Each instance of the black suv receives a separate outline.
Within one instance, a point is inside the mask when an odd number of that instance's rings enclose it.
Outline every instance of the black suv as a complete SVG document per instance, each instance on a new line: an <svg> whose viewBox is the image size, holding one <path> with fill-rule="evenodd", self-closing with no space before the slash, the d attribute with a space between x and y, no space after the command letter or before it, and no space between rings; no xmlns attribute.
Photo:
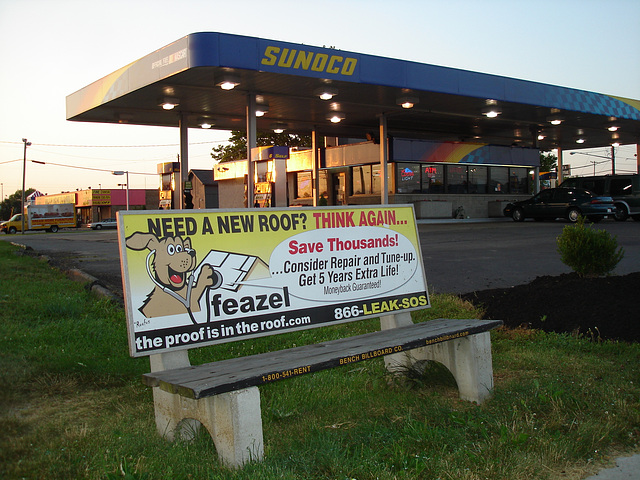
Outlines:
<svg viewBox="0 0 640 480"><path fill-rule="evenodd" d="M616 220L623 221L630 217L637 221L640 221L640 176L636 174L631 175L612 175L581 177L570 178L563 181L560 187L577 187L586 189L591 191L598 195L609 196L613 198L617 210L615 216Z"/></svg>

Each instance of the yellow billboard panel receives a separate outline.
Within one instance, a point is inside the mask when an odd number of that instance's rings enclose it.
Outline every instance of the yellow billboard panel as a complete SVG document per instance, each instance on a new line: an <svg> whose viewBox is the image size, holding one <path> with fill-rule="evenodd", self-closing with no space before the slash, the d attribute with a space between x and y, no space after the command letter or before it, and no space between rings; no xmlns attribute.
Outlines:
<svg viewBox="0 0 640 480"><path fill-rule="evenodd" d="M429 301L413 207L405 205L354 207L317 207L286 209L192 210L118 212L118 228L131 354L137 356L311 328L428 307Z"/></svg>

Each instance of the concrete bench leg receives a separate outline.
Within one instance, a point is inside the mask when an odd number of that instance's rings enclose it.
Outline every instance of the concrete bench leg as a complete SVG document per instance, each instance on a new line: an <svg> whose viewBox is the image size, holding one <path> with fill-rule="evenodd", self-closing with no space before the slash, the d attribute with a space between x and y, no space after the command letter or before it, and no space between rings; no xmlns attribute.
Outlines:
<svg viewBox="0 0 640 480"><path fill-rule="evenodd" d="M409 351L385 356L385 365L388 371L400 373L417 361L426 360L438 361L451 371L456 381L461 399L481 403L490 397L493 389L493 375L490 336L489 331L470 336L459 338ZM413 323L409 311L381 317L381 330L395 328Z"/></svg>
<svg viewBox="0 0 640 480"><path fill-rule="evenodd" d="M384 359L386 369L392 373L401 373L413 363L412 357L410 352L402 352L385 356ZM410 312L401 312L401 313L390 315L380 317L381 330L385 330L413 324Z"/></svg>
<svg viewBox="0 0 640 480"><path fill-rule="evenodd" d="M412 350L412 355L415 360L433 360L441 363L450 370L456 381L459 390L460 398L480 404L491 396L493 388L493 377L490 332L484 332Z"/></svg>
<svg viewBox="0 0 640 480"><path fill-rule="evenodd" d="M200 428L200 423L192 419L185 420L185 416L175 414L181 410L180 396L163 391L156 387L153 391L154 407L156 424L159 434L170 441L174 441L178 437L184 440L190 440L194 438ZM190 366L190 362L187 349L160 354L150 355L150 360L151 372L160 371Z"/></svg>
<svg viewBox="0 0 640 480"><path fill-rule="evenodd" d="M153 392L156 423L159 433L171 442L177 438L190 439L194 437L200 425L204 426L212 437L219 457L222 463L230 467L239 467L250 461L259 461L264 457L263 436L259 388L254 387L195 400L166 392L154 387ZM155 367L176 368L186 360L188 366L188 353L181 358L172 356L183 352L179 351L168 354L153 355L160 358L151 358L152 371L158 371Z"/></svg>

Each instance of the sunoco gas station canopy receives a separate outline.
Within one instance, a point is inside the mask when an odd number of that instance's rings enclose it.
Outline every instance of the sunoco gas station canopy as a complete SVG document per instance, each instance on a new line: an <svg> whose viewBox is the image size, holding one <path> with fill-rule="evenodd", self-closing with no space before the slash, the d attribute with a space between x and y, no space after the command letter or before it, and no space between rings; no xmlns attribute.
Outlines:
<svg viewBox="0 0 640 480"><path fill-rule="evenodd" d="M326 136L363 138L368 132L378 132L381 116L385 115L389 136L537 147L543 150L555 148L570 149L640 143L640 101L585 91L481 73L343 51L221 33L193 33L122 68L67 97L67 119L75 121L148 125L200 127L204 122L222 130L245 130L248 98L255 95L258 109L269 110L257 120L257 130L281 128L292 133L316 132ZM177 105L171 110L165 110L161 105L167 101ZM319 97L322 93L333 96L325 101ZM487 115L491 110L498 114L493 118Z"/></svg>

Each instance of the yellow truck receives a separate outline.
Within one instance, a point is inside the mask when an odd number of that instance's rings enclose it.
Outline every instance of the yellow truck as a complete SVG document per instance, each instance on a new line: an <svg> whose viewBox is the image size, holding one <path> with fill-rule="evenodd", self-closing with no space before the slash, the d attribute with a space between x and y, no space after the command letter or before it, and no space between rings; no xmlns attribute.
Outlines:
<svg viewBox="0 0 640 480"><path fill-rule="evenodd" d="M54 233L61 228L70 227L76 227L76 212L74 203L60 204L30 205L26 206L25 230L47 230ZM0 231L10 234L13 234L22 231L22 214L16 214L7 221L0 223Z"/></svg>

